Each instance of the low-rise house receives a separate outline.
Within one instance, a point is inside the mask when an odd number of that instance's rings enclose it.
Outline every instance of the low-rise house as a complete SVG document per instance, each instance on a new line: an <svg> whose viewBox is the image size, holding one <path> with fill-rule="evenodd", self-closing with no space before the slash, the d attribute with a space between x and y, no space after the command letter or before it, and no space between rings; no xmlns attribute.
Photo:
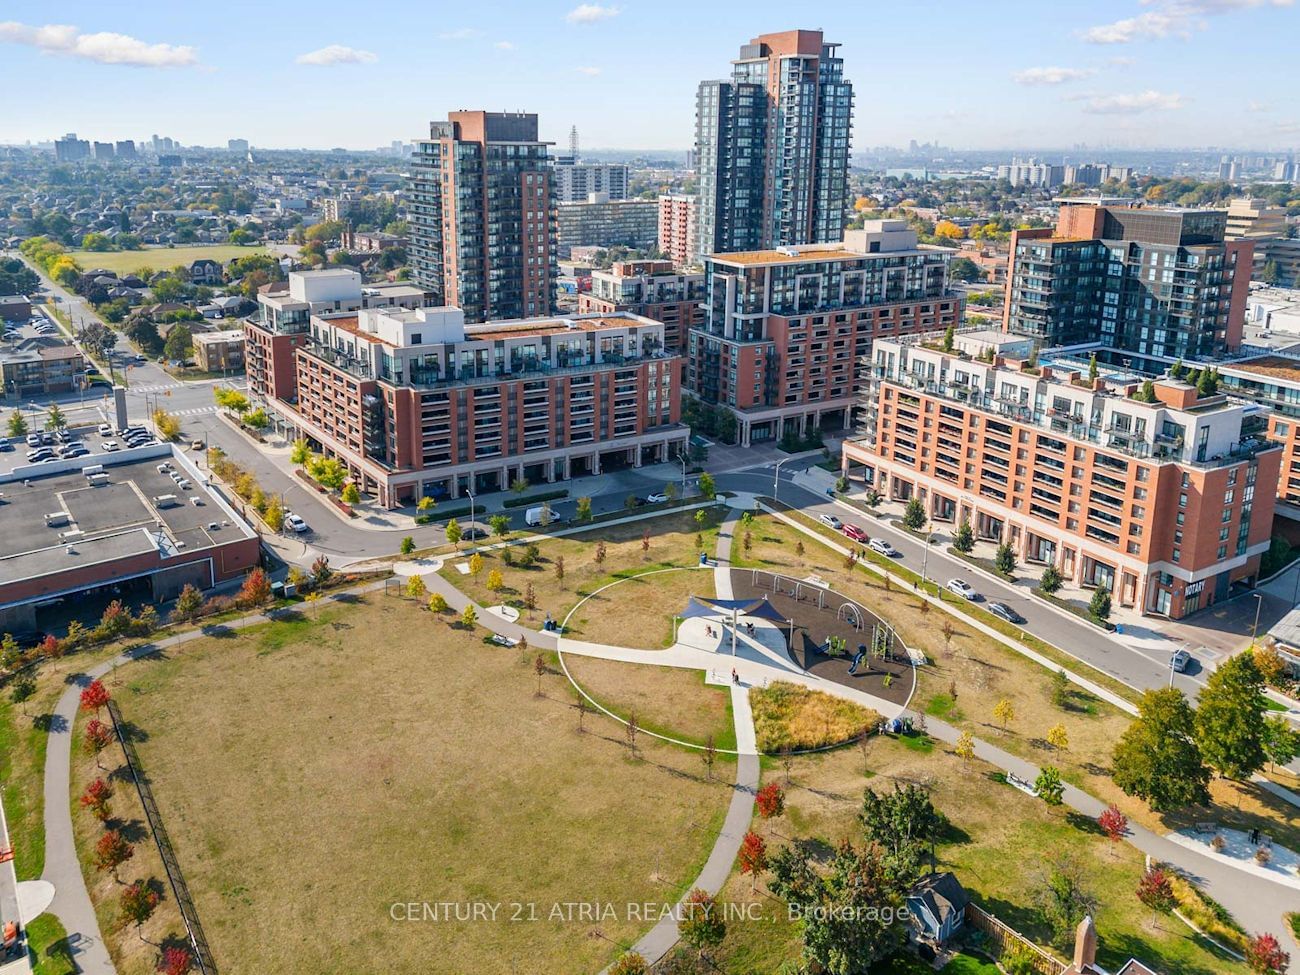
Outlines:
<svg viewBox="0 0 1300 975"><path fill-rule="evenodd" d="M952 872L925 875L913 886L906 899L906 905L919 935L924 940L942 945L963 929L966 905L970 903L969 896Z"/></svg>
<svg viewBox="0 0 1300 975"><path fill-rule="evenodd" d="M190 283L208 285L217 285L222 283L224 279L224 271L221 262L206 258L193 261L189 269Z"/></svg>

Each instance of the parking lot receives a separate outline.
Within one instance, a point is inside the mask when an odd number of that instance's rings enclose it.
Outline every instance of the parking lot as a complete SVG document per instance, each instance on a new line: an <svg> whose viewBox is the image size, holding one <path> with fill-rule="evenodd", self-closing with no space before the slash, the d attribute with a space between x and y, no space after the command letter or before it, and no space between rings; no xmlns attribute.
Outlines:
<svg viewBox="0 0 1300 975"><path fill-rule="evenodd" d="M0 472L27 465L37 465L73 459L82 459L89 463L91 458L115 453L121 450L158 443L155 436L142 426L132 426L119 431L108 424L67 426L57 430L41 430L32 432L23 437L6 438L0 449Z"/></svg>

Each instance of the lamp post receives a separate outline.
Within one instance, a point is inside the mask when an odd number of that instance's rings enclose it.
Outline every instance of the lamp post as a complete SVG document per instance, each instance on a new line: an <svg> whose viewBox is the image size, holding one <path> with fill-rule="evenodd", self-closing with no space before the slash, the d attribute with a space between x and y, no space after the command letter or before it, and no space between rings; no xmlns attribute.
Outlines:
<svg viewBox="0 0 1300 975"><path fill-rule="evenodd" d="M1262 594L1256 591L1254 595L1257 600L1257 605L1255 617L1252 629L1252 646L1256 640L1260 616L1260 612L1262 608Z"/></svg>
<svg viewBox="0 0 1300 975"><path fill-rule="evenodd" d="M779 472L782 464L793 458L787 457L776 462L774 476L773 499L778 501L779 479Z"/></svg>
<svg viewBox="0 0 1300 975"><path fill-rule="evenodd" d="M685 498L687 489L687 457L685 451L679 450L679 457L682 467L682 497Z"/></svg>
<svg viewBox="0 0 1300 975"><path fill-rule="evenodd" d="M470 519L469 526L472 531L474 524L475 498L472 489L467 489L467 494L470 500Z"/></svg>
<svg viewBox="0 0 1300 975"><path fill-rule="evenodd" d="M923 587L927 580L928 555L930 548L931 542L934 532L932 530L927 533L924 545L922 574L921 581Z"/></svg>

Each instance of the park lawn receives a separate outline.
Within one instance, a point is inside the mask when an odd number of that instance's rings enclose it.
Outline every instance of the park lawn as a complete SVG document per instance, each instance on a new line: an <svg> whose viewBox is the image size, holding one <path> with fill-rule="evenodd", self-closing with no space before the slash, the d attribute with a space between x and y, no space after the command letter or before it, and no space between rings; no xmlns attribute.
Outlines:
<svg viewBox="0 0 1300 975"><path fill-rule="evenodd" d="M161 955L159 946L183 946L188 940L165 870L117 738L100 754L99 763L81 747L85 725L92 716L80 711L75 726L70 795L74 836L82 871L104 940L120 975L148 975L156 971ZM153 916L138 930L121 915L120 895L124 888L139 879L161 896ZM94 866L95 845L106 828L117 829L134 847L132 858L118 868L118 879ZM88 784L101 777L113 787L109 821L102 825L78 800ZM112 725L106 712L100 719Z"/></svg>
<svg viewBox="0 0 1300 975"><path fill-rule="evenodd" d="M711 735L716 749L735 749L736 744L730 694L728 688L705 684L703 671L621 662L566 652L563 662L571 677L599 704L625 720L635 714L639 726L647 730L695 744L705 744Z"/></svg>
<svg viewBox="0 0 1300 975"><path fill-rule="evenodd" d="M265 248L257 246L221 245L194 245L170 247L150 247L140 250L103 252L79 250L71 251L69 255L86 270L103 268L121 275L147 267L152 271L169 270L179 265L189 267L194 261L207 258L225 263L233 259L268 254Z"/></svg>
<svg viewBox="0 0 1300 975"><path fill-rule="evenodd" d="M583 597L613 582L659 569L697 567L701 550L711 553L716 549L718 511L700 508L708 513L708 527L701 529L691 512L675 512L655 518L613 525L599 525L575 535L548 539L538 543L539 560L528 569L517 565L524 546L512 545L509 550L517 564L505 565L502 547L482 551L483 568L477 575L463 574L454 566L465 559L448 559L441 575L483 607L503 603L519 608L526 622L543 620L547 614L561 622ZM671 644L673 614L682 611L690 594L713 596L713 579L708 571L659 573L639 582L622 584L587 602L570 622L569 637L646 649L661 649ZM500 570L505 588L495 593L486 587L492 570ZM531 582L537 607L531 615L526 608L525 592ZM597 541L605 542L606 556L603 565L595 561ZM564 559L564 581L556 578L557 559ZM650 549L643 551L642 536L650 531Z"/></svg>
<svg viewBox="0 0 1300 975"><path fill-rule="evenodd" d="M887 792L897 783L917 783L930 787L933 802L953 825L937 852L940 869L951 869L980 905L1041 944L1051 937L1033 906L1032 891L1040 885L1041 865L1062 852L1080 864L1086 888L1098 898L1099 963L1113 971L1134 956L1160 970L1188 975L1244 972L1246 967L1211 953L1175 918L1161 918L1156 928L1132 895L1145 864L1140 853L1127 844L1111 845L1091 823L1061 809L1053 809L994 779L994 768L976 760L965 763L940 746L922 756L888 736L872 739L865 756L857 747L792 758L788 786L780 763L765 764L764 780L782 783L786 791L786 813L776 820L755 822L773 849L793 838L813 840L832 848L843 839L863 840L856 823L864 787ZM727 972L774 971L799 953L798 932L776 904L773 923L732 924L722 947L721 969ZM741 900L749 897L750 879L735 873L726 885L726 896ZM967 971L981 971L973 958Z"/></svg>
<svg viewBox="0 0 1300 975"><path fill-rule="evenodd" d="M641 735L633 756L618 723L588 714L585 734L578 734L568 682L552 668L537 697L532 654L497 647L476 631L452 629L409 600L372 594L346 606L321 607L282 640L277 622L172 648L164 658L130 665L118 699L126 716L142 730L138 748L220 968L230 974L278 971L317 975L375 970L396 973L523 970L592 972L603 966L647 927L625 918L595 922L551 920L552 904L567 902L673 901L694 878L717 834L731 793L726 781L706 782L697 756ZM498 920L456 925L393 921L392 904L471 901L503 904ZM511 924L512 902L536 905L539 921Z"/></svg>

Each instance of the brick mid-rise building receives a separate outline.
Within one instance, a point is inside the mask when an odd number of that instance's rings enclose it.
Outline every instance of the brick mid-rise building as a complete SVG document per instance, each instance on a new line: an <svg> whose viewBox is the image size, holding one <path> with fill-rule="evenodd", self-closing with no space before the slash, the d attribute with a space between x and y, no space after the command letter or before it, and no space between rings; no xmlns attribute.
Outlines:
<svg viewBox="0 0 1300 975"><path fill-rule="evenodd" d="M354 482L389 507L412 502L421 496L450 497L504 490L520 479L540 483L673 460L685 449L689 431L680 422L681 358L664 349L664 324L626 312L565 318L539 318L469 325L456 307L387 307L310 313L305 329L289 332L296 344L273 347L287 361L293 380L282 377L283 362L256 376L250 351L250 385L293 436L301 436L346 465ZM253 336L275 335L264 325L249 325L250 350Z"/></svg>
<svg viewBox="0 0 1300 975"><path fill-rule="evenodd" d="M801 245L764 251L709 255L705 261L705 324L689 332L687 390L704 403L726 407L736 416L740 443L779 439L792 429L803 436L811 428L840 429L851 425L867 380L859 365L868 360L874 338L943 329L961 323L962 297L948 291L946 273L952 250L918 245L916 236L902 220L871 221L864 230L846 232L843 243Z"/></svg>
<svg viewBox="0 0 1300 975"><path fill-rule="evenodd" d="M658 248L677 267L699 264L699 250L697 243L698 197L685 195L661 195L658 199Z"/></svg>
<svg viewBox="0 0 1300 975"><path fill-rule="evenodd" d="M678 272L670 261L627 261L614 263L610 269L592 271L590 291L578 295L578 312L585 314L608 314L625 311L650 318L663 323L665 327L664 343L667 349L678 352L685 351L688 330L704 324L704 273Z"/></svg>
<svg viewBox="0 0 1300 975"><path fill-rule="evenodd" d="M920 498L931 520L955 526L968 520L978 538L1009 543L1022 563L1057 566L1066 579L1086 587L1106 586L1120 605L1176 619L1227 598L1235 584L1253 580L1269 543L1282 449L1263 437L1260 411L1222 395L1200 397L1192 385L1169 379L1153 381L1154 402L1144 401L1139 380L1086 379L1086 373L1033 365L1029 341L985 332L958 335L951 352L916 339L877 341L873 356L872 414L864 437L844 444L843 463L850 476L862 475L889 499Z"/></svg>

